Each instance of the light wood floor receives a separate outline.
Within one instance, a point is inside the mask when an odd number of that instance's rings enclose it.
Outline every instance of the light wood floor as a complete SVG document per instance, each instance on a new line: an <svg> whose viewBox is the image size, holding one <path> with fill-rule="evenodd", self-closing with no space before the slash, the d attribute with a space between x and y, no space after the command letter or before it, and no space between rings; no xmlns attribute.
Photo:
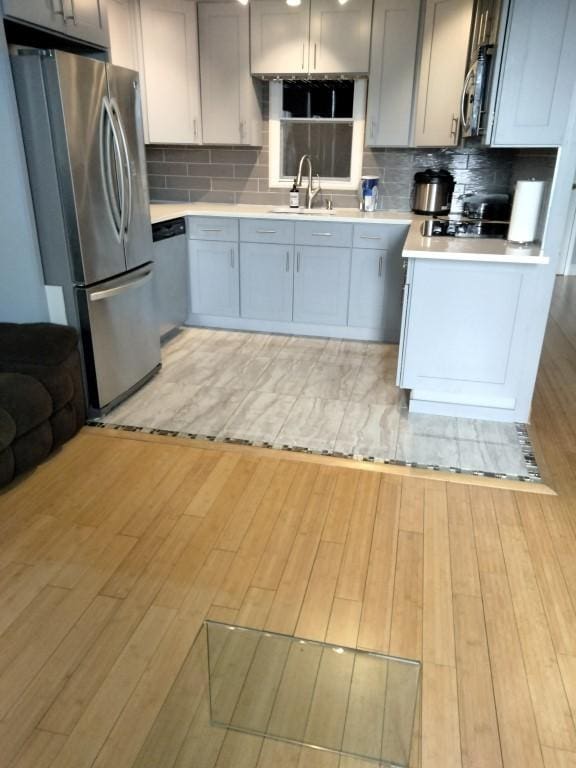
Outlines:
<svg viewBox="0 0 576 768"><path fill-rule="evenodd" d="M410 477L289 458L280 454L176 442L87 429L35 472L0 495L0 768L130 768L134 764L204 616L423 659L423 696L412 760L413 766L452 768L576 768L576 278L559 282L536 394L533 435L546 478L560 493L554 496ZM308 766L335 767L334 757L318 754ZM240 750L225 766L247 766ZM258 768L281 765L262 753ZM174 765L160 756L153 767Z"/></svg>

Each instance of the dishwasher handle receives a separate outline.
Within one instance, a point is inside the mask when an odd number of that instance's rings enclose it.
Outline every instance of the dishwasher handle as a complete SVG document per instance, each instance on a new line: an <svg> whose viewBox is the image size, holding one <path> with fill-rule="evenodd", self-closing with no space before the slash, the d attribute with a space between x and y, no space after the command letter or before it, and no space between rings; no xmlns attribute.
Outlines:
<svg viewBox="0 0 576 768"><path fill-rule="evenodd" d="M152 225L152 232L153 242L157 242L174 237L184 235L186 230L184 218L179 218L156 223Z"/></svg>

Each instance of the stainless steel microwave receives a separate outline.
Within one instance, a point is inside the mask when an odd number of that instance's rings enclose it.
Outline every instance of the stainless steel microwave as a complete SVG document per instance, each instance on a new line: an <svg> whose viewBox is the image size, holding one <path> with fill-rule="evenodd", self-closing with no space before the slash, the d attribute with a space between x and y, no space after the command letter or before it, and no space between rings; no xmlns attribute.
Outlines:
<svg viewBox="0 0 576 768"><path fill-rule="evenodd" d="M490 44L480 45L477 51L477 55L467 73L464 83L461 100L461 120L462 136L466 138L483 136L486 132L487 122L488 88L490 80L494 49L494 45Z"/></svg>

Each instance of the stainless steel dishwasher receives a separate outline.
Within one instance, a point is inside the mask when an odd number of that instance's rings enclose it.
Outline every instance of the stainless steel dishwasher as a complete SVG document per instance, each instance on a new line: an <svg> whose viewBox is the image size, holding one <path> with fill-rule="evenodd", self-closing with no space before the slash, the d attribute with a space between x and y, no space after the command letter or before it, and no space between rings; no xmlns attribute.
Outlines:
<svg viewBox="0 0 576 768"><path fill-rule="evenodd" d="M161 341L166 341L183 325L188 315L188 286L189 282L185 218L179 218L153 224L152 229L154 246L153 257L155 265L154 274L154 294Z"/></svg>

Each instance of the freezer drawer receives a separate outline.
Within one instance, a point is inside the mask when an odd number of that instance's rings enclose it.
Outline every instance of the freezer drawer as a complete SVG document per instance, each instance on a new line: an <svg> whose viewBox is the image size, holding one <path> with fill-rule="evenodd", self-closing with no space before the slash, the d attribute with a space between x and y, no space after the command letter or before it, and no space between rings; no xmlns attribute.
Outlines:
<svg viewBox="0 0 576 768"><path fill-rule="evenodd" d="M77 294L86 364L90 404L94 408L100 410L121 399L152 373L160 363L160 345L158 327L153 298L153 265L151 263L120 277L89 288L77 288Z"/></svg>

